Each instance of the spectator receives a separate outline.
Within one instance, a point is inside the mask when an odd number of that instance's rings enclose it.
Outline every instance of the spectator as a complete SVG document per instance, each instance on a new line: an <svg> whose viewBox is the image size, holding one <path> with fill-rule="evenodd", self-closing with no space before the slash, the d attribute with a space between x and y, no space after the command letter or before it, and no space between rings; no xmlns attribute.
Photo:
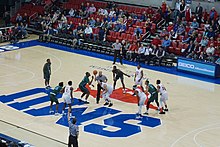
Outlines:
<svg viewBox="0 0 220 147"><path fill-rule="evenodd" d="M197 42L195 42L195 44L194 51L197 56L199 55L202 50L201 49L201 45Z"/></svg>
<svg viewBox="0 0 220 147"><path fill-rule="evenodd" d="M200 43L200 45L201 45L203 49L208 45L208 38L205 36L204 35Z"/></svg>
<svg viewBox="0 0 220 147"><path fill-rule="evenodd" d="M162 43L162 47L163 47L165 51L167 51L171 43L171 42L168 38L166 35L165 40L164 39Z"/></svg>
<svg viewBox="0 0 220 147"><path fill-rule="evenodd" d="M214 55L215 49L213 44L209 44L211 45L206 49L206 53L208 56L213 55Z"/></svg>
<svg viewBox="0 0 220 147"><path fill-rule="evenodd" d="M198 34L198 37L196 38L196 42L200 43L202 39L202 34Z"/></svg>
<svg viewBox="0 0 220 147"><path fill-rule="evenodd" d="M115 11L113 7L110 11L108 16L111 17L113 17L116 12Z"/></svg>
<svg viewBox="0 0 220 147"><path fill-rule="evenodd" d="M198 23L201 23L201 21L203 13L203 8L200 4L199 2L195 10L195 13L196 19Z"/></svg>
<svg viewBox="0 0 220 147"><path fill-rule="evenodd" d="M127 48L128 50L127 45L127 44L125 40L122 40L122 44L121 42L122 48L122 55L123 59L127 59L126 55L127 53Z"/></svg>
<svg viewBox="0 0 220 147"><path fill-rule="evenodd" d="M215 11L215 7L212 7L211 11L210 9L209 18L210 22L212 20L216 20L218 16L218 14L216 10Z"/></svg>
<svg viewBox="0 0 220 147"><path fill-rule="evenodd" d="M180 5L180 19L182 19L182 17L185 17L185 1L183 0L181 0Z"/></svg>
<svg viewBox="0 0 220 147"><path fill-rule="evenodd" d="M74 28L74 25L72 21L70 21L70 23L67 28L68 32L72 32Z"/></svg>
<svg viewBox="0 0 220 147"><path fill-rule="evenodd" d="M72 17L76 16L75 15L75 12L73 8L71 8L69 12L69 16Z"/></svg>
<svg viewBox="0 0 220 147"><path fill-rule="evenodd" d="M188 47L184 50L183 51L183 56L187 56L189 54L193 51L194 51L195 45L191 39L189 46L188 44Z"/></svg>
<svg viewBox="0 0 220 147"><path fill-rule="evenodd" d="M0 29L0 43L3 42L3 38L4 38L2 31Z"/></svg>
<svg viewBox="0 0 220 147"><path fill-rule="evenodd" d="M23 21L24 26L28 25L29 21L29 18L26 12L25 14L24 12Z"/></svg>
<svg viewBox="0 0 220 147"><path fill-rule="evenodd" d="M94 28L95 26L96 21L95 21L93 17L90 18L92 19L88 18L88 23L90 26L90 27Z"/></svg>
<svg viewBox="0 0 220 147"><path fill-rule="evenodd" d="M111 20L115 25L117 23L118 19L117 15L115 14L113 14L113 18L112 16Z"/></svg>
<svg viewBox="0 0 220 147"><path fill-rule="evenodd" d="M99 36L99 41L104 41L105 37L106 34L105 29L104 27L100 27L102 28L100 29L98 34Z"/></svg>
<svg viewBox="0 0 220 147"><path fill-rule="evenodd" d="M91 3L91 5L88 10L89 15L90 14L94 14L96 12L96 8L93 3L92 5Z"/></svg>
<svg viewBox="0 0 220 147"><path fill-rule="evenodd" d="M145 48L143 44L142 43L138 49L138 57L137 58L138 62L140 62L144 60L144 58Z"/></svg>
<svg viewBox="0 0 220 147"><path fill-rule="evenodd" d="M194 52L196 51L193 51L187 55L186 58L191 58L189 59L197 60L197 58L198 58L196 53Z"/></svg>
<svg viewBox="0 0 220 147"><path fill-rule="evenodd" d="M199 28L199 24L196 20L196 18L194 18L192 23L191 23L190 27L194 29L198 29Z"/></svg>
<svg viewBox="0 0 220 147"><path fill-rule="evenodd" d="M160 34L160 37L162 38L166 38L164 37L169 36L169 32L165 29L164 28Z"/></svg>
<svg viewBox="0 0 220 147"><path fill-rule="evenodd" d="M171 29L169 37L171 40L176 40L177 38L177 33L175 33L173 29L172 31Z"/></svg>
<svg viewBox="0 0 220 147"><path fill-rule="evenodd" d="M206 53L204 52L200 52L200 55L198 56L198 60L205 61L205 60L207 57Z"/></svg>
<svg viewBox="0 0 220 147"><path fill-rule="evenodd" d="M212 37L215 38L215 33L212 28L210 28L207 34L207 37L210 38Z"/></svg>
<svg viewBox="0 0 220 147"><path fill-rule="evenodd" d="M92 29L88 24L84 31L85 37L84 35L85 38L89 37L89 39L92 39L93 31Z"/></svg>
<svg viewBox="0 0 220 147"><path fill-rule="evenodd" d="M82 12L85 12L86 11L86 7L83 2L82 4L81 2L81 7L80 5Z"/></svg>
<svg viewBox="0 0 220 147"><path fill-rule="evenodd" d="M174 29L174 26L172 22L169 22L169 24L167 28L168 33L169 32Z"/></svg>
<svg viewBox="0 0 220 147"><path fill-rule="evenodd" d="M84 30L84 29L81 23L79 23L77 28L73 31L73 35L78 39L78 38L82 37Z"/></svg>
<svg viewBox="0 0 220 147"><path fill-rule="evenodd" d="M136 55L138 48L138 47L136 43L134 41L133 44L130 45L128 49L128 59L130 59L130 61L135 61L137 54Z"/></svg>
<svg viewBox="0 0 220 147"><path fill-rule="evenodd" d="M96 18L95 24L94 27L97 27L95 28L100 27L101 27L101 22L99 18Z"/></svg>
<svg viewBox="0 0 220 147"><path fill-rule="evenodd" d="M65 15L63 13L60 20L63 22L67 22L67 19Z"/></svg>
<svg viewBox="0 0 220 147"><path fill-rule="evenodd" d="M161 45L161 41L158 35L151 41L151 44L157 46Z"/></svg>
<svg viewBox="0 0 220 147"><path fill-rule="evenodd" d="M98 11L99 16L100 15L107 16L108 15L108 11L106 9L100 8Z"/></svg>
<svg viewBox="0 0 220 147"><path fill-rule="evenodd" d="M177 30L177 34L179 35L183 35L185 31L185 28L183 24L180 24Z"/></svg>
<svg viewBox="0 0 220 147"><path fill-rule="evenodd" d="M16 17L16 21L20 26L20 24L22 21L22 16L18 13Z"/></svg>
<svg viewBox="0 0 220 147"><path fill-rule="evenodd" d="M137 27L134 31L134 35L138 38L140 38L142 33L142 29L138 26Z"/></svg>
<svg viewBox="0 0 220 147"><path fill-rule="evenodd" d="M165 55L165 52L162 47L159 47L159 50L156 51L156 59L160 60L159 61L159 66L160 66L163 59Z"/></svg>
<svg viewBox="0 0 220 147"><path fill-rule="evenodd" d="M145 60L146 62L147 60L147 64L149 64L151 59L152 59L152 53L153 49L151 48L149 44L148 44L145 49L145 54L144 52Z"/></svg>
<svg viewBox="0 0 220 147"><path fill-rule="evenodd" d="M191 10L189 6L189 4L187 4L185 10L185 17L187 22L191 21Z"/></svg>
<svg viewBox="0 0 220 147"><path fill-rule="evenodd" d="M140 17L140 21L146 22L145 21L147 20L147 16L146 11L143 11L143 12Z"/></svg>

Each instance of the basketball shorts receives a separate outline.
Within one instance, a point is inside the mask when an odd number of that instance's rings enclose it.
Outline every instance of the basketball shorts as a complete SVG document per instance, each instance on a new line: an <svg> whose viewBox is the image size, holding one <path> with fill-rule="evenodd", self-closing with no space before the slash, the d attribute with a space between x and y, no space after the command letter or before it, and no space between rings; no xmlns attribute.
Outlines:
<svg viewBox="0 0 220 147"><path fill-rule="evenodd" d="M59 104L58 100L55 95L51 94L50 95L50 101L52 102L56 102L54 103Z"/></svg>
<svg viewBox="0 0 220 147"><path fill-rule="evenodd" d="M136 78L135 81L135 85L139 85L142 86L142 79L139 81L138 82L139 78Z"/></svg>
<svg viewBox="0 0 220 147"><path fill-rule="evenodd" d="M69 96L63 95L63 97L62 97L64 101L64 103L69 104L71 104L71 97Z"/></svg>
<svg viewBox="0 0 220 147"><path fill-rule="evenodd" d="M168 100L168 93L162 93L160 99L160 101L164 101Z"/></svg>
<svg viewBox="0 0 220 147"><path fill-rule="evenodd" d="M140 96L139 105L139 106L143 106L147 98L145 97L147 96L142 96L141 98Z"/></svg>
<svg viewBox="0 0 220 147"><path fill-rule="evenodd" d="M158 100L158 93L156 92L150 95L152 96L149 98L149 102L159 101Z"/></svg>
<svg viewBox="0 0 220 147"><path fill-rule="evenodd" d="M89 90L84 86L79 85L79 89L84 93L89 93Z"/></svg>

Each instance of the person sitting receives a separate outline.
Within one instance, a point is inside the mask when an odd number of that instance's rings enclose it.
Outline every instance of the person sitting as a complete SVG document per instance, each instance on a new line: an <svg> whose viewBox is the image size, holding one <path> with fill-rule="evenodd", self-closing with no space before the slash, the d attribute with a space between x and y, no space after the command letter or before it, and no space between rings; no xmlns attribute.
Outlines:
<svg viewBox="0 0 220 147"><path fill-rule="evenodd" d="M162 47L159 47L159 50L156 51L156 59L160 60L159 61L159 66L161 66L161 63L165 55L165 49L164 51Z"/></svg>
<svg viewBox="0 0 220 147"><path fill-rule="evenodd" d="M191 23L190 27L194 29L198 29L199 28L199 24L196 19L197 18L194 18L192 23Z"/></svg>
<svg viewBox="0 0 220 147"><path fill-rule="evenodd" d="M87 12L90 14L94 14L96 11L96 6L95 8L94 4L90 4L92 5L88 8Z"/></svg>
<svg viewBox="0 0 220 147"><path fill-rule="evenodd" d="M195 51L193 51L187 55L186 58L191 58L189 59L197 60L198 58L197 53L196 55Z"/></svg>
<svg viewBox="0 0 220 147"><path fill-rule="evenodd" d="M152 45L156 45L157 46L161 45L161 41L158 35L156 35L156 36L151 42Z"/></svg>
<svg viewBox="0 0 220 147"><path fill-rule="evenodd" d="M92 29L88 24L84 31L84 38L87 38L92 39L93 31Z"/></svg>
<svg viewBox="0 0 220 147"><path fill-rule="evenodd" d="M138 49L138 57L137 58L138 62L144 61L143 60L144 58L145 48L143 44L142 43Z"/></svg>
<svg viewBox="0 0 220 147"><path fill-rule="evenodd" d="M140 38L142 33L142 29L138 26L137 27L134 31L134 35L138 38Z"/></svg>
<svg viewBox="0 0 220 147"><path fill-rule="evenodd" d="M177 33L179 35L183 35L185 31L185 28L183 24L181 24L178 26Z"/></svg>
<svg viewBox="0 0 220 147"><path fill-rule="evenodd" d="M177 33L175 33L173 29L172 31L171 29L169 37L171 40L176 40L177 38Z"/></svg>
<svg viewBox="0 0 220 147"><path fill-rule="evenodd" d="M69 16L72 17L76 16L75 15L75 12L73 8L71 8L69 12Z"/></svg>
<svg viewBox="0 0 220 147"><path fill-rule="evenodd" d="M162 43L162 47L163 47L166 52L171 44L171 41L169 39L167 35L165 38L165 41L164 39Z"/></svg>

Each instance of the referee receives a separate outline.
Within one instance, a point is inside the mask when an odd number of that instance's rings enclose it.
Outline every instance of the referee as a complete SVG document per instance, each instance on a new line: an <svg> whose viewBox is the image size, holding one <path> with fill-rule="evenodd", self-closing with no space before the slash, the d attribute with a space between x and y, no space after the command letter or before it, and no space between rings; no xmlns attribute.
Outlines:
<svg viewBox="0 0 220 147"><path fill-rule="evenodd" d="M95 81L99 82L98 83L97 86L97 90L96 103L99 104L100 98L100 93L102 88L100 84L99 83L100 81L107 82L107 80L108 80L106 76L102 74L102 71L99 71L99 73L97 77L96 76L95 74Z"/></svg>
<svg viewBox="0 0 220 147"><path fill-rule="evenodd" d="M118 57L119 57L121 65L123 65L122 61L122 57L120 53L122 51L122 47L121 42L120 44L118 38L115 43L114 42L112 46L114 50L114 59L113 64L115 64L117 56Z"/></svg>
<svg viewBox="0 0 220 147"><path fill-rule="evenodd" d="M69 136L68 147L78 147L78 143L79 129L77 125L76 124L76 120L77 122L76 118L73 118L71 122L70 117L70 109L68 109L68 117L69 131Z"/></svg>

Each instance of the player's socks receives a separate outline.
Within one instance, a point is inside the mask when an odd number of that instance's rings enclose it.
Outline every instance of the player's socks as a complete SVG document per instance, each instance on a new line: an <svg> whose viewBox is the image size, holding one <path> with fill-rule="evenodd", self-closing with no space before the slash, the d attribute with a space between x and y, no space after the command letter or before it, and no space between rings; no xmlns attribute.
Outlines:
<svg viewBox="0 0 220 147"><path fill-rule="evenodd" d="M49 113L52 114L50 113L54 113L54 111L50 109Z"/></svg>

